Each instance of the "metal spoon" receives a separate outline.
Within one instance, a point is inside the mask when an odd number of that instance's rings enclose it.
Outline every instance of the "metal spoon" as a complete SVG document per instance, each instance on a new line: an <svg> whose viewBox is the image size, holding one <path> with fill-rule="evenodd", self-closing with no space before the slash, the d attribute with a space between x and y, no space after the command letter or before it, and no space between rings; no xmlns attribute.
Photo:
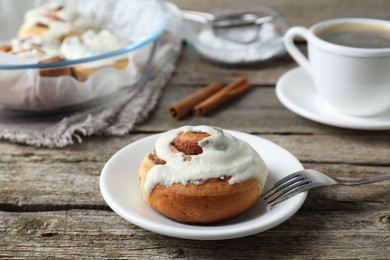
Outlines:
<svg viewBox="0 0 390 260"><path fill-rule="evenodd" d="M182 15L184 19L195 21L206 25L210 25L213 30L215 35L222 38L235 42L242 44L249 44L258 40L258 33L260 28L262 24L269 22L275 19L275 17L271 15L258 12L247 12L235 13L217 16L209 13L185 10L183 10Z"/></svg>

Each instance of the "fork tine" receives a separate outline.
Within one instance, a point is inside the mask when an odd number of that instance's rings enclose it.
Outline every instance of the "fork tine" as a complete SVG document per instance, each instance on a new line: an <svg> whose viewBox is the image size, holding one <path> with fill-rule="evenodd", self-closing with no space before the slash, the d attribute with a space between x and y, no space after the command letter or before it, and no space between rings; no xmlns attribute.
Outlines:
<svg viewBox="0 0 390 260"><path fill-rule="evenodd" d="M278 183L280 184L275 184L275 186L265 193L263 196L264 199L268 199L281 192L283 193L287 188L287 190L293 185L305 179L305 178L300 176L296 176L296 177L288 179L284 182Z"/></svg>
<svg viewBox="0 0 390 260"><path fill-rule="evenodd" d="M310 184L311 183L306 182L306 183L300 186L295 187L289 191L285 193L280 194L279 196L271 201L267 202L268 205L272 207L281 202L288 199L297 194L310 188L308 188Z"/></svg>
<svg viewBox="0 0 390 260"><path fill-rule="evenodd" d="M283 189L289 185L290 185L301 180L303 179L301 178L305 178L304 172L302 171L298 171L291 174L290 174L276 182L273 187L264 193L263 193L262 197L265 199L267 199L273 195L274 193L278 192Z"/></svg>
<svg viewBox="0 0 390 260"><path fill-rule="evenodd" d="M309 181L300 186L294 188L287 192L280 195L279 198L275 199L267 204L272 207L273 206L293 196L297 195L297 194L310 189L313 188L323 186L321 183L316 183L309 180Z"/></svg>
<svg viewBox="0 0 390 260"><path fill-rule="evenodd" d="M301 171L297 171L281 179L274 184L274 186L269 189L269 190L264 193L263 194L263 198L270 196L268 195L271 191L273 193L276 189L283 188L284 184L291 180L303 177Z"/></svg>
<svg viewBox="0 0 390 260"><path fill-rule="evenodd" d="M268 196L265 198L263 199L269 204L273 203L276 201L281 200L286 197L288 196L290 197L294 195L289 195L295 192L297 190L311 184L311 180L305 177L303 177L298 181L285 186L285 188L275 192L270 196Z"/></svg>
<svg viewBox="0 0 390 260"><path fill-rule="evenodd" d="M380 175L360 180L342 180L335 178L333 178L325 174L315 170L309 169L305 170L298 171L287 176L276 182L274 186L262 195L262 197L267 204L271 207L299 193L307 190L312 188L339 184L344 185L358 185L370 183L390 179L390 175L388 174Z"/></svg>

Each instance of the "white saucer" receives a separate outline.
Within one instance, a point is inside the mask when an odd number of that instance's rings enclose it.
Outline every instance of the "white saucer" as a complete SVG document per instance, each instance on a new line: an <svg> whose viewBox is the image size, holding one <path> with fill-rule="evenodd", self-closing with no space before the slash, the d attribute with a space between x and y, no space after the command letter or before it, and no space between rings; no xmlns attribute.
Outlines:
<svg viewBox="0 0 390 260"><path fill-rule="evenodd" d="M209 240L229 239L251 235L275 227L289 218L302 206L308 193L303 192L279 204L267 211L265 203L261 199L249 212L230 220L208 225L196 225L180 223L165 217L150 208L143 202L138 177L138 167L146 154L152 152L159 134L147 137L126 146L111 157L102 170L100 180L100 187L103 197L112 210L125 219L138 226L151 231L169 236L188 239ZM292 172L303 169L301 163L291 154L281 147L269 141L249 134L233 131L226 131L249 143L263 158L269 170L266 186L266 190L278 180Z"/></svg>
<svg viewBox="0 0 390 260"><path fill-rule="evenodd" d="M357 117L341 114L331 108L324 103L317 93L311 78L302 68L294 68L283 75L278 81L276 85L276 94L281 103L290 110L301 116L314 121L328 125L352 129L367 130L390 130L390 111L374 116L368 117Z"/></svg>

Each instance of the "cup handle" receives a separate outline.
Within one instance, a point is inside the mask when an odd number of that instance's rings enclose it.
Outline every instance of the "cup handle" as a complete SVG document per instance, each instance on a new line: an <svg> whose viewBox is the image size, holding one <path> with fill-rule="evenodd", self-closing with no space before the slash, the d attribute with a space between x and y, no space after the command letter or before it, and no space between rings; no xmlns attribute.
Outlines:
<svg viewBox="0 0 390 260"><path fill-rule="evenodd" d="M309 30L303 27L291 27L286 33L284 37L284 43L286 48L289 53L293 58L305 71L311 75L312 75L312 70L309 61L306 57L297 47L294 43L294 38L297 36L303 37L308 43L309 35Z"/></svg>

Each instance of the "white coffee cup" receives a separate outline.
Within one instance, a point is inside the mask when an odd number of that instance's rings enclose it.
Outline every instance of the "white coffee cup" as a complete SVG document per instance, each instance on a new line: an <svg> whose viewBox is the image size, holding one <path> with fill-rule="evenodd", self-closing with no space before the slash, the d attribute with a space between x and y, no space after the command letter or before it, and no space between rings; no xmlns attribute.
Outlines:
<svg viewBox="0 0 390 260"><path fill-rule="evenodd" d="M373 19L351 18L324 21L316 24L309 29L301 27L292 27L286 32L284 40L287 51L295 60L312 78L319 95L327 105L339 112L355 116L371 116L390 110L390 48L387 44L386 39L390 40L390 21ZM295 37L302 37L308 42L308 58L300 51L294 43ZM378 42L371 42L370 33L374 34ZM362 33L365 33L354 40L352 38ZM358 46L352 46L356 42ZM365 44L365 40L370 41ZM379 42L384 43L380 46Z"/></svg>

